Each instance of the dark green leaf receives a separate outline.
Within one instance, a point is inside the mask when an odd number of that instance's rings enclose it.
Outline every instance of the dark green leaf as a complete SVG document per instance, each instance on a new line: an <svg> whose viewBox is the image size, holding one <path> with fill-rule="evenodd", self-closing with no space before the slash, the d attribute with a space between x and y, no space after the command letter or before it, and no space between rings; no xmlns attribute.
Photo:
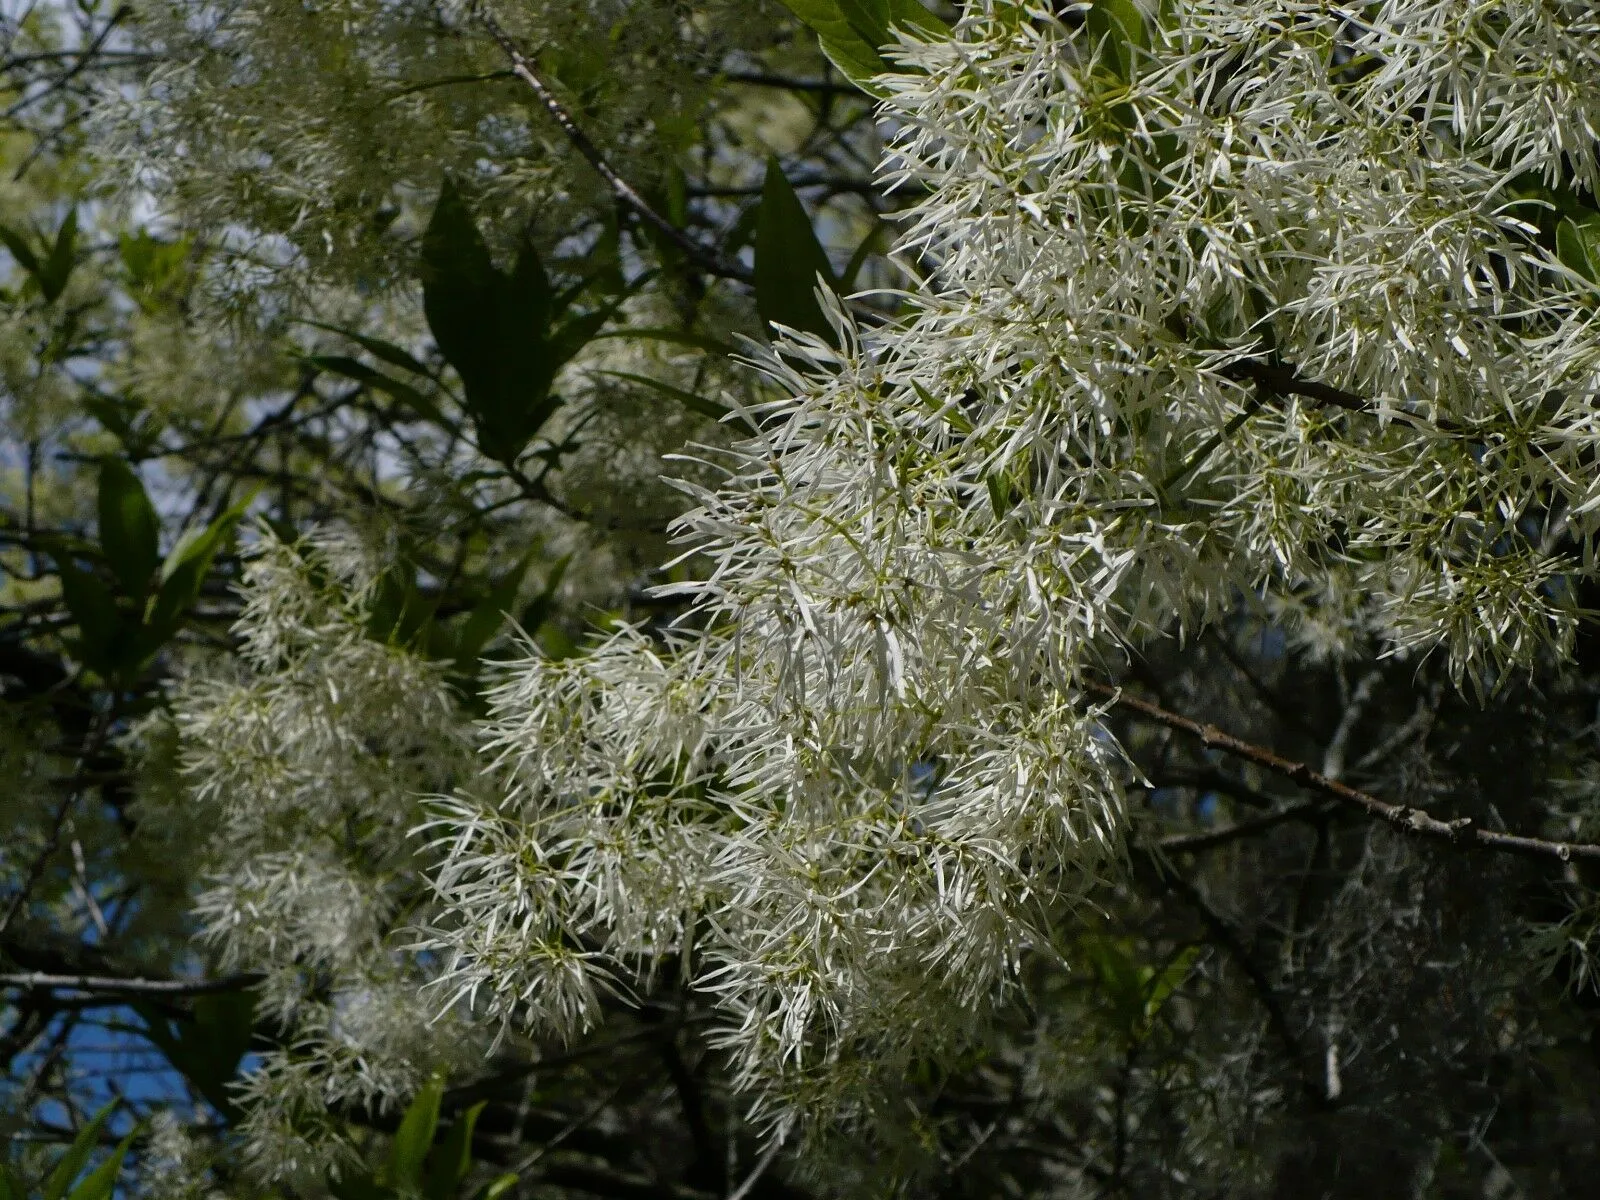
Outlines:
<svg viewBox="0 0 1600 1200"><path fill-rule="evenodd" d="M122 1139L112 1153L79 1182L68 1194L67 1200L109 1200L116 1186L119 1172L126 1156L139 1129L137 1127Z"/></svg>
<svg viewBox="0 0 1600 1200"><path fill-rule="evenodd" d="M1120 79L1130 80L1136 68L1141 50L1148 48L1150 41L1143 14L1133 0L1095 0L1085 19L1085 28L1093 42L1104 56L1103 60Z"/></svg>
<svg viewBox="0 0 1600 1200"><path fill-rule="evenodd" d="M26 1181L20 1173L8 1162L0 1160L0 1200L27 1200L27 1188Z"/></svg>
<svg viewBox="0 0 1600 1200"><path fill-rule="evenodd" d="M650 388L673 399L691 411L719 422L723 421L733 415L733 410L716 401L643 375L625 372L607 370L600 373L633 382ZM748 433L756 433L755 429L747 419L738 414L731 423Z"/></svg>
<svg viewBox="0 0 1600 1200"><path fill-rule="evenodd" d="M519 624L523 631L531 635L537 632L546 622L553 608L556 595L573 556L569 554L561 558L553 565L541 591L524 609L519 618Z"/></svg>
<svg viewBox="0 0 1600 1200"><path fill-rule="evenodd" d="M102 675L111 675L117 667L116 656L122 622L110 589L96 576L80 567L69 553L55 555L61 582L63 599L79 631L77 654L84 664Z"/></svg>
<svg viewBox="0 0 1600 1200"><path fill-rule="evenodd" d="M765 322L784 325L832 340L836 336L828 323L815 293L819 274L828 286L837 287L834 273L812 227L809 216L783 174L776 158L769 158L755 242L755 286L757 310Z"/></svg>
<svg viewBox="0 0 1600 1200"><path fill-rule="evenodd" d="M370 1173L348 1170L335 1180L331 1172L327 1178L328 1190L339 1200L384 1200L395 1195L393 1191L380 1185Z"/></svg>
<svg viewBox="0 0 1600 1200"><path fill-rule="evenodd" d="M102 552L126 593L136 599L145 596L159 561L159 520L140 479L130 466L120 458L108 457L102 460L98 490L99 535Z"/></svg>
<svg viewBox="0 0 1600 1200"><path fill-rule="evenodd" d="M120 256L133 286L148 293L159 295L171 292L183 280L192 248L192 239L186 237L173 242L163 242L142 231L135 235L122 235L119 239Z"/></svg>
<svg viewBox="0 0 1600 1200"><path fill-rule="evenodd" d="M419 1192L423 1184L422 1171L436 1131L443 1088L442 1081L435 1078L424 1086L407 1109L395 1134L389 1159L387 1181L400 1191Z"/></svg>
<svg viewBox="0 0 1600 1200"><path fill-rule="evenodd" d="M889 29L890 17L888 0L835 0L837 8L853 32L863 41L876 50L886 45L890 39Z"/></svg>
<svg viewBox="0 0 1600 1200"><path fill-rule="evenodd" d="M36 273L41 292L47 302L54 302L65 289L75 262L76 237L78 226L77 214L75 209L69 213L59 231L47 258L39 267Z"/></svg>
<svg viewBox="0 0 1600 1200"><path fill-rule="evenodd" d="M171 636L179 622L198 597L206 575L216 555L254 499L253 493L229 509L204 528L180 540L162 563L159 588L145 623L157 646Z"/></svg>
<svg viewBox="0 0 1600 1200"><path fill-rule="evenodd" d="M488 457L511 465L555 408L548 395L560 364L548 340L553 304L551 286L533 244L525 239L510 275L498 271L455 184L447 180L423 239L421 266L425 315L442 354L461 378L467 407L477 429L479 449Z"/></svg>
<svg viewBox="0 0 1600 1200"><path fill-rule="evenodd" d="M465 672L471 670L481 652L503 625L507 614L512 610L522 583L533 557L532 552L518 562L490 592L468 615L455 644L455 653L458 667Z"/></svg>
<svg viewBox="0 0 1600 1200"><path fill-rule="evenodd" d="M25 235L6 225L0 223L0 242L5 245L19 265L31 276L37 278L40 271L40 261Z"/></svg>
<svg viewBox="0 0 1600 1200"><path fill-rule="evenodd" d="M445 417L433 400L411 385L395 379L356 359L340 355L308 355L302 360L311 367L346 377L386 394L412 409L415 414L445 428L450 427Z"/></svg>
<svg viewBox="0 0 1600 1200"><path fill-rule="evenodd" d="M380 360L407 371L428 378L432 377L427 367L408 352L394 343L338 326L314 320L303 320L299 322L340 335L357 344Z"/></svg>
<svg viewBox="0 0 1600 1200"><path fill-rule="evenodd" d="M229 1088L248 1049L254 1030L255 994L248 990L210 994L196 998L192 1013L172 1020L167 1014L143 1005L135 1006L145 1023L145 1034L165 1055L173 1066L230 1124L241 1116Z"/></svg>
<svg viewBox="0 0 1600 1200"><path fill-rule="evenodd" d="M637 327L625 328L597 334L593 340L618 339L634 339L663 342L688 346L722 356L733 356L739 352L737 347L708 336L687 331L664 328Z"/></svg>
<svg viewBox="0 0 1600 1200"><path fill-rule="evenodd" d="M1558 224L1556 232L1556 247L1558 259L1567 267L1592 282L1600 281L1600 214L1580 221L1566 216Z"/></svg>
<svg viewBox="0 0 1600 1200"><path fill-rule="evenodd" d="M821 48L830 61L852 82L870 91L870 80L887 70L887 66L877 52L877 46L859 34L834 0L782 0L786 7L817 34Z"/></svg>
<svg viewBox="0 0 1600 1200"><path fill-rule="evenodd" d="M1146 992L1145 1015L1148 1020L1154 1018L1172 995L1186 980L1200 954L1199 946L1190 946L1183 950L1159 971L1153 971L1145 986Z"/></svg>
<svg viewBox="0 0 1600 1200"><path fill-rule="evenodd" d="M471 1147L473 1132L477 1121L487 1103L481 1102L457 1115L448 1132L429 1156L424 1191L427 1200L450 1200L469 1171L472 1162Z"/></svg>
<svg viewBox="0 0 1600 1200"><path fill-rule="evenodd" d="M46 1178L41 1194L41 1200L61 1200L82 1171L98 1141L100 1132L119 1103L116 1099L105 1106L82 1128Z"/></svg>
<svg viewBox="0 0 1600 1200"><path fill-rule="evenodd" d="M475 1195L474 1200L497 1200L519 1182L519 1175L515 1173L505 1173L481 1187Z"/></svg>

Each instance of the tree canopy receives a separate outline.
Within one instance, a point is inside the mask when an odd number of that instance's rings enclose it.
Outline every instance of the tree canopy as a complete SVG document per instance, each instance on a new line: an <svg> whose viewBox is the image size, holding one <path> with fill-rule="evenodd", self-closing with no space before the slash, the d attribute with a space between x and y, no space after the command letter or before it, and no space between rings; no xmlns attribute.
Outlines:
<svg viewBox="0 0 1600 1200"><path fill-rule="evenodd" d="M0 1115L11 1138L0 1197L654 1197L1587 1196L1600 1132L1595 936L1600 919L1600 566L1600 13L1583 0L1404 0L1340 7L1300 0L540 0L536 2L81 0L3 8L0 749L10 774L0 855Z"/></svg>

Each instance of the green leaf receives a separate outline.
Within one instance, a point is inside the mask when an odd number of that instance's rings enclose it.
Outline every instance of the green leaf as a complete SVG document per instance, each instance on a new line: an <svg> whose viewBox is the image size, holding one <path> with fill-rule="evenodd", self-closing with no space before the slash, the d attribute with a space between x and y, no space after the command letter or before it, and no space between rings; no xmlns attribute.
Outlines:
<svg viewBox="0 0 1600 1200"><path fill-rule="evenodd" d="M6 225L0 223L0 242L5 245L19 265L31 276L37 278L40 271L40 261L25 235Z"/></svg>
<svg viewBox="0 0 1600 1200"><path fill-rule="evenodd" d="M137 599L144 597L159 561L159 521L139 476L120 458L106 457L100 466L98 495L99 535L102 552L126 593Z"/></svg>
<svg viewBox="0 0 1600 1200"><path fill-rule="evenodd" d="M109 1156L79 1182L67 1196L67 1200L109 1200L116 1186L119 1172L134 1139L140 1131L138 1126L123 1138Z"/></svg>
<svg viewBox="0 0 1600 1200"><path fill-rule="evenodd" d="M722 356L732 356L739 353L737 347L706 335L676 329L645 327L626 327L621 329L597 334L594 340L619 339L634 339L650 341L658 341L686 346Z"/></svg>
<svg viewBox="0 0 1600 1200"><path fill-rule="evenodd" d="M1556 227L1556 250L1559 261L1591 282L1600 281L1600 213L1580 220L1565 216Z"/></svg>
<svg viewBox="0 0 1600 1200"><path fill-rule="evenodd" d="M422 1172L437 1126L444 1083L435 1077L423 1087L407 1109L394 1136L388 1165L387 1182L401 1191L419 1192L423 1183Z"/></svg>
<svg viewBox="0 0 1600 1200"><path fill-rule="evenodd" d="M511 465L559 404L548 395L558 369L577 348L568 344L552 349L549 332L555 301L544 268L531 241L525 239L509 275L497 269L455 184L447 179L423 239L421 263L425 315L442 354L462 379L466 405L477 431L478 448L489 458Z"/></svg>
<svg viewBox="0 0 1600 1200"><path fill-rule="evenodd" d="M427 1200L450 1200L470 1169L472 1161L471 1146L474 1127L487 1102L480 1102L457 1116L446 1135L429 1156L423 1193Z"/></svg>
<svg viewBox="0 0 1600 1200"><path fill-rule="evenodd" d="M858 33L835 0L782 0L785 6L817 34L822 51L845 77L865 90L871 91L870 80L888 70L887 65L878 53L876 45Z"/></svg>
<svg viewBox="0 0 1600 1200"><path fill-rule="evenodd" d="M469 614L455 643L455 655L458 668L464 671L470 671L484 648L499 630L514 605L523 580L532 561L533 553L531 552L519 561Z"/></svg>
<svg viewBox="0 0 1600 1200"><path fill-rule="evenodd" d="M1189 946L1179 953L1161 970L1152 972L1150 978L1145 985L1146 994L1145 1015L1147 1019L1153 1019L1169 999L1187 978L1200 954L1200 946Z"/></svg>
<svg viewBox="0 0 1600 1200"><path fill-rule="evenodd" d="M815 293L819 274L829 287L837 287L836 277L811 225L810 219L774 156L768 162L755 241L754 279L757 309L764 322L789 326L833 341L836 335L826 319Z"/></svg>
<svg viewBox="0 0 1600 1200"><path fill-rule="evenodd" d="M307 355L302 359L308 366L345 377L387 394L410 408L419 416L448 429L449 423L433 400L411 385L395 379L356 359L340 355Z"/></svg>
<svg viewBox="0 0 1600 1200"><path fill-rule="evenodd" d="M36 273L41 292L47 302L54 302L65 289L75 262L76 237L78 228L77 214L75 209L69 213L59 231L47 258L39 267Z"/></svg>
<svg viewBox="0 0 1600 1200"><path fill-rule="evenodd" d="M427 367L408 352L394 343L339 326L303 318L299 323L337 334L355 343L380 360L407 371L428 378L433 378Z"/></svg>
<svg viewBox="0 0 1600 1200"><path fill-rule="evenodd" d="M675 400L689 410L716 421L721 422L733 415L733 410L718 402L640 374L607 370L598 373L627 380L650 388ZM757 431L744 416L736 415L730 423L753 435Z"/></svg>
<svg viewBox="0 0 1600 1200"><path fill-rule="evenodd" d="M835 0L836 7L854 33L875 50L887 44L890 40L889 23L890 16L888 0Z"/></svg>
<svg viewBox="0 0 1600 1200"><path fill-rule="evenodd" d="M164 242L142 231L134 235L123 234L119 239L119 253L133 287L150 295L161 296L171 293L184 278L193 244L192 238L184 237L172 242Z"/></svg>
<svg viewBox="0 0 1600 1200"><path fill-rule="evenodd" d="M162 1051L173 1067L191 1083L197 1092L231 1125L242 1116L229 1089L248 1050L254 1033L255 994L248 989L197 996L190 1013L175 1019L158 1010L142 1005L134 1006L144 1020L146 1037Z"/></svg>
<svg viewBox="0 0 1600 1200"><path fill-rule="evenodd" d="M27 1200L27 1184L20 1172L7 1161L0 1160L0 1200Z"/></svg>
<svg viewBox="0 0 1600 1200"><path fill-rule="evenodd" d="M367 616L366 631L369 637L381 643L399 646L412 645L418 636L430 623L442 597L437 596L430 600L418 586L414 570L397 564L381 578Z"/></svg>
<svg viewBox="0 0 1600 1200"><path fill-rule="evenodd" d="M949 25L915 0L782 0L786 7L817 34L822 51L847 79L871 94L880 94L871 82L874 77L891 69L878 50L892 40L890 30L897 27L908 28L929 37L948 36Z"/></svg>
<svg viewBox="0 0 1600 1200"><path fill-rule="evenodd" d="M336 1180L330 1172L326 1180L329 1191L339 1200L384 1200L395 1195L394 1191L379 1184L370 1172L351 1172L342 1175Z"/></svg>
<svg viewBox="0 0 1600 1200"><path fill-rule="evenodd" d="M573 555L569 554L560 559L553 565L541 591L524 609L518 618L520 627L530 635L536 633L545 623L554 606L555 598Z"/></svg>
<svg viewBox="0 0 1600 1200"><path fill-rule="evenodd" d="M168 554L161 567L160 584L144 623L150 641L145 653L151 654L172 635L184 615L197 599L212 562L255 497L254 491L204 527L182 538Z"/></svg>
<svg viewBox="0 0 1600 1200"><path fill-rule="evenodd" d="M99 1134L120 1102L113 1100L105 1106L83 1127L46 1178L40 1200L61 1200L83 1169L98 1141Z"/></svg>
<svg viewBox="0 0 1600 1200"><path fill-rule="evenodd" d="M1085 19L1085 28L1094 44L1100 49L1106 63L1118 78L1126 81L1131 79L1138 62L1140 50L1149 49L1150 39L1143 14L1133 0L1095 0Z"/></svg>
<svg viewBox="0 0 1600 1200"><path fill-rule="evenodd" d="M518 1183L520 1176L516 1173L507 1173L499 1176L479 1189L473 1200L496 1200Z"/></svg>
<svg viewBox="0 0 1600 1200"><path fill-rule="evenodd" d="M891 27L912 29L930 37L948 37L952 31L948 23L925 7L919 0L888 0L889 20Z"/></svg>
<svg viewBox="0 0 1600 1200"><path fill-rule="evenodd" d="M80 568L70 553L54 553L61 582L63 600L79 631L77 654L83 663L100 674L108 676L115 673L122 621L110 589L95 575Z"/></svg>

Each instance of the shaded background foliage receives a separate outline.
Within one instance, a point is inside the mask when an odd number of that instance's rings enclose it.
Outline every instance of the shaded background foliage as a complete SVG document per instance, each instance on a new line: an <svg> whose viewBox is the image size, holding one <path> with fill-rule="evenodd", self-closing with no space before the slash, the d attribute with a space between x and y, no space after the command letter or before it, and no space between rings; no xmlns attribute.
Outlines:
<svg viewBox="0 0 1600 1200"><path fill-rule="evenodd" d="M397 998L390 1058L357 1035L369 1013L437 972L408 931L429 900L413 792L449 791L470 768L429 755L425 718L455 731L484 710L484 663L512 655L507 616L554 657L583 653L589 633L628 621L653 630L678 610L647 588L703 569L692 559L668 571L668 522L688 504L659 478L701 469L663 456L721 440L769 394L733 354L769 320L828 335L810 283L819 268L843 289L904 283L925 265L885 257L884 219L908 199L872 182L883 143L861 86L896 4L282 4L7 7L5 34L3 440L0 748L8 781L0 842L0 1030L8 1194L95 1200L121 1185L139 1194L751 1196L908 1195L1581 1196L1594 1176L1599 1046L1590 959L1593 865L1512 858L1414 839L1126 707L1108 718L1128 752L1129 858L1025 965L1026 992L959 1062L917 1065L883 1107L910 1119L769 1151L733 1089L703 1001L664 971L570 1044L453 1020L422 1026ZM1545 664L1481 704L1456 692L1442 663L1332 653L1304 628L1240 597L1230 623L1107 673L1134 694L1399 803L1472 818L1478 826L1594 842L1596 655L1584 631L1574 665ZM224 748L236 773L210 786L366 792L305 842L346 847L351 888L383 878L383 904L329 910L328 951L200 938L218 873L235 869L263 828L228 827L191 766ZM360 662L371 690L338 775L304 774L271 731L182 723L197 686L249 698L290 641L246 644L235 629L247 565L297 574L314 594L303 688L268 697L302 712L323 701L322 656ZM1592 174L1574 170L1543 234L1577 268L1594 271ZM592 154L517 75L482 12L527 53ZM1105 34L1141 19L1102 5L1034 15ZM892 297L856 299L862 322L893 319ZM346 541L301 540L336 523Z"/></svg>

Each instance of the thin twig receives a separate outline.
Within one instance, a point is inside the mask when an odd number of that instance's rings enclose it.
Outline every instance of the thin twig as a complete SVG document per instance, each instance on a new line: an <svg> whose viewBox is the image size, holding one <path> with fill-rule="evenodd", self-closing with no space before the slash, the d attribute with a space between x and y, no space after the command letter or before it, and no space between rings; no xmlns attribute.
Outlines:
<svg viewBox="0 0 1600 1200"><path fill-rule="evenodd" d="M119 996L144 995L181 997L203 995L242 990L257 982L261 976L250 974L242 974L207 980L194 980L82 975L60 975L41 972L20 972L16 973L0 973L0 987L19 988L29 990L61 990L106 993Z"/></svg>
<svg viewBox="0 0 1600 1200"><path fill-rule="evenodd" d="M510 61L512 72L532 90L578 152L605 181L615 196L709 273L748 284L754 282L752 273L739 264L725 260L689 235L652 207L641 194L616 171L533 67L516 43L494 17L479 6L474 6L475 16Z"/></svg>
<svg viewBox="0 0 1600 1200"><path fill-rule="evenodd" d="M1600 860L1600 845L1589 843L1567 843L1491 831L1473 826L1470 817L1442 821L1421 809L1392 803L1314 771L1307 764L1285 758L1267 748L1237 738L1212 725L1196 721L1102 683L1086 680L1082 686L1090 693L1166 727L1192 735L1209 749L1218 749L1251 762L1312 791L1319 792L1389 824L1403 832L1462 846L1567 862L1575 858Z"/></svg>

